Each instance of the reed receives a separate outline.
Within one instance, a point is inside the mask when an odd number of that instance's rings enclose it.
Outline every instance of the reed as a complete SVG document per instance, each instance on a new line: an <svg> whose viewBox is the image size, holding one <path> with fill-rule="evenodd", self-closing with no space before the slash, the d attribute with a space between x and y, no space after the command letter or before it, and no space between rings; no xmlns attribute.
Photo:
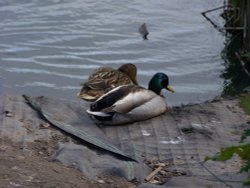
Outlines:
<svg viewBox="0 0 250 188"><path fill-rule="evenodd" d="M250 41L250 0L228 0L228 2L229 8L225 10L225 13L224 13L226 21L225 27L228 32L234 34L238 34L242 32L243 41L243 45L242 47L244 51L249 51Z"/></svg>
<svg viewBox="0 0 250 188"><path fill-rule="evenodd" d="M231 27L237 26L239 27L243 26L244 22L244 11L243 11L245 8L245 0L228 0L228 3L231 7L232 5L233 10L236 10L232 12L230 16L233 16L234 19L233 20L231 23L232 24Z"/></svg>

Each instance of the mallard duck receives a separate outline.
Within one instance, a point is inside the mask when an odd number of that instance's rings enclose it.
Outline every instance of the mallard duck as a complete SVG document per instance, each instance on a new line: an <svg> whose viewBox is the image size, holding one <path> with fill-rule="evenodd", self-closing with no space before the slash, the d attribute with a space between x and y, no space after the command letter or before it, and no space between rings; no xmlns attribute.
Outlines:
<svg viewBox="0 0 250 188"><path fill-rule="evenodd" d="M164 89L174 92L172 88L169 84L169 79L167 75L163 73L156 73L151 79L147 89L137 85L125 85L115 88L107 93L101 97L96 101L90 105L90 109L87 110L87 113L96 120L101 123L105 125L113 125L124 124L144 120L157 116L164 113L167 109L167 105L165 99L161 94L161 90Z"/></svg>
<svg viewBox="0 0 250 188"><path fill-rule="evenodd" d="M119 67L117 70L110 67L101 67L97 69L89 76L88 81L82 84L82 88L78 95L81 99L89 101L94 101L112 89L122 85L134 84L138 85L137 78L137 69L135 65L130 63L129 64L125 64Z"/></svg>

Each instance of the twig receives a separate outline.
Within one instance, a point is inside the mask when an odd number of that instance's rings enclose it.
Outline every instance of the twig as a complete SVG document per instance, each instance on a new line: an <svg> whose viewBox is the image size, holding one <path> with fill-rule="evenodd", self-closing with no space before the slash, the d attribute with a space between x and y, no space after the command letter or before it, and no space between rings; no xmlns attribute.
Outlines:
<svg viewBox="0 0 250 188"><path fill-rule="evenodd" d="M216 24L208 17L207 17L205 12L200 13L211 23L214 28L218 30L218 31L223 33L223 30Z"/></svg>
<svg viewBox="0 0 250 188"><path fill-rule="evenodd" d="M148 175L145 179L147 182L151 180L162 168L162 166L160 166L157 168Z"/></svg>
<svg viewBox="0 0 250 188"><path fill-rule="evenodd" d="M239 54L237 53L239 52L235 52L236 57L237 57L241 64L243 68L243 69L245 72L249 77L250 79L250 74L247 69L246 70L245 64L242 60Z"/></svg>
<svg viewBox="0 0 250 188"><path fill-rule="evenodd" d="M216 8L214 8L200 13L212 24L212 26L220 32L224 33L222 28L221 28L215 23L206 15L207 13L215 11L223 8L230 7L229 5L223 5L225 6L221 6Z"/></svg>
<svg viewBox="0 0 250 188"><path fill-rule="evenodd" d="M215 8L202 12L202 14L204 14L215 11L216 10L217 10L228 7L228 5L223 5L225 6L222 6Z"/></svg>

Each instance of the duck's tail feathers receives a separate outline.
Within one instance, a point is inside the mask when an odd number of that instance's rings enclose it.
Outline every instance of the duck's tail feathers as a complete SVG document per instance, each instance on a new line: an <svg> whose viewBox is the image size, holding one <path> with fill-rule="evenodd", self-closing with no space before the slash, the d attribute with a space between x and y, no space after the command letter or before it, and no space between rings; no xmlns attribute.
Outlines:
<svg viewBox="0 0 250 188"><path fill-rule="evenodd" d="M109 118L107 117L112 117L114 113L100 112L95 111L91 111L90 109L85 110L87 111L87 113L96 117L104 117Z"/></svg>

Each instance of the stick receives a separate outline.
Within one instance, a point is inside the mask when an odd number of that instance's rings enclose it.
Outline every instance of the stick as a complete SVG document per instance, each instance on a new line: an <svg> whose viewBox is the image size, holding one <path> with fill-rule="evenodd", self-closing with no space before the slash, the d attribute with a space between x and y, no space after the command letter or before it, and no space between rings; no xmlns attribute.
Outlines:
<svg viewBox="0 0 250 188"><path fill-rule="evenodd" d="M246 70L245 64L242 60L240 56L236 51L235 53L236 57L237 57L241 64L243 68L243 69L245 72L249 77L250 79L250 74L247 69Z"/></svg>
<svg viewBox="0 0 250 188"><path fill-rule="evenodd" d="M223 5L225 6L222 6L212 9L202 12L202 14L204 14L215 11L216 10L217 10L228 7L228 5Z"/></svg>
<svg viewBox="0 0 250 188"><path fill-rule="evenodd" d="M148 175L145 179L147 182L151 180L162 168L162 166L160 166L157 168Z"/></svg>

